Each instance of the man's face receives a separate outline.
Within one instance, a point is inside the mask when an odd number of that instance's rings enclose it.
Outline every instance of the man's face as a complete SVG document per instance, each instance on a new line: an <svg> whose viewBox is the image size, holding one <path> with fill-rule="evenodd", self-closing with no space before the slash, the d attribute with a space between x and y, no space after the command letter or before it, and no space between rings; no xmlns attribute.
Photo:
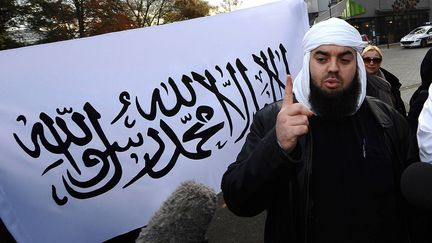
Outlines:
<svg viewBox="0 0 432 243"><path fill-rule="evenodd" d="M346 89L351 83L356 73L357 68L356 55L355 50L349 47L345 47L336 45L322 45L311 51L310 66L311 83L313 81L315 86L320 88L322 92L326 93L330 95L333 93L338 93Z"/></svg>
<svg viewBox="0 0 432 243"><path fill-rule="evenodd" d="M309 100L314 111L317 115L331 119L336 120L354 113L356 110L357 102L361 92L361 86L360 81L357 76L356 53L352 48L333 45L322 45L311 52L310 67L310 75L311 79Z"/></svg>

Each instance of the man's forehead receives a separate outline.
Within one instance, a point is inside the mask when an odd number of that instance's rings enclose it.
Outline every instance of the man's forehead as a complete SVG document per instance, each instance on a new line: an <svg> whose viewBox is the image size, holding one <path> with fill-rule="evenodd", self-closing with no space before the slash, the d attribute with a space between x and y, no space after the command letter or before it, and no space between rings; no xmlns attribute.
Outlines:
<svg viewBox="0 0 432 243"><path fill-rule="evenodd" d="M317 53L315 52L326 53L334 52L339 53L345 53L349 52L355 55L356 51L354 48L346 46L342 46L334 44L323 44L312 50L312 54Z"/></svg>

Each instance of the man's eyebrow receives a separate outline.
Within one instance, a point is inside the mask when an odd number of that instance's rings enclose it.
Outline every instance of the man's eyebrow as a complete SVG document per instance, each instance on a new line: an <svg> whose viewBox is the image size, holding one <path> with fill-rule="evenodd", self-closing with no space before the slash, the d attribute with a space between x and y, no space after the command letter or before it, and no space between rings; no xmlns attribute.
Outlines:
<svg viewBox="0 0 432 243"><path fill-rule="evenodd" d="M348 55L354 56L354 53L351 51L347 50L337 55L340 57Z"/></svg>
<svg viewBox="0 0 432 243"><path fill-rule="evenodd" d="M328 52L320 50L316 50L318 51L314 51L316 52L312 55L322 55L327 56L330 54Z"/></svg>
<svg viewBox="0 0 432 243"><path fill-rule="evenodd" d="M318 55L329 56L330 54L329 52L321 50L318 50L313 53L313 56ZM338 57L342 57L348 55L354 56L354 53L352 51L348 50L342 52L337 55Z"/></svg>

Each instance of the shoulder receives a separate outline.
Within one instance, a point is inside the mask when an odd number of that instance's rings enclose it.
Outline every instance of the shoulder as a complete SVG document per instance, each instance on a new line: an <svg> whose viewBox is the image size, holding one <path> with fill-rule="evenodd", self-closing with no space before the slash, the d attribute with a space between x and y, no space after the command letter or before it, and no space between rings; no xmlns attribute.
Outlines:
<svg viewBox="0 0 432 243"><path fill-rule="evenodd" d="M366 96L365 101L375 118L383 128L396 127L407 127L406 121L404 117L397 111L393 108L382 101L376 98L368 96Z"/></svg>
<svg viewBox="0 0 432 243"><path fill-rule="evenodd" d="M372 111L381 112L388 115L393 115L393 113L397 114L397 112L395 109L388 105L384 102L377 98L369 96L366 96L365 99L366 104L367 104Z"/></svg>
<svg viewBox="0 0 432 243"><path fill-rule="evenodd" d="M367 88L380 90L384 89L385 91L390 92L391 88L391 87L390 83L386 80L382 78L375 75L369 75L368 73L367 78L367 84L368 84Z"/></svg>
<svg viewBox="0 0 432 243"><path fill-rule="evenodd" d="M264 107L257 111L256 115L262 115L277 114L280 110L282 105L282 101L284 100L278 100L278 101L268 104L267 103Z"/></svg>
<svg viewBox="0 0 432 243"><path fill-rule="evenodd" d="M393 74L385 69L381 67L380 69L383 73L385 77L386 80L390 83L392 87L399 89L401 85L401 84L398 78Z"/></svg>
<svg viewBox="0 0 432 243"><path fill-rule="evenodd" d="M280 100L266 105L255 113L254 118L254 122L256 125L259 124L264 127L271 127L275 125L277 115L279 112L281 108L282 104L282 100Z"/></svg>
<svg viewBox="0 0 432 243"><path fill-rule="evenodd" d="M398 155L400 161L403 163L407 158L412 159L409 151L410 146L410 131L408 123L406 119L397 111L391 107L381 101L371 97L367 97L365 100L377 122L382 128L384 130L385 136L393 145L391 146Z"/></svg>

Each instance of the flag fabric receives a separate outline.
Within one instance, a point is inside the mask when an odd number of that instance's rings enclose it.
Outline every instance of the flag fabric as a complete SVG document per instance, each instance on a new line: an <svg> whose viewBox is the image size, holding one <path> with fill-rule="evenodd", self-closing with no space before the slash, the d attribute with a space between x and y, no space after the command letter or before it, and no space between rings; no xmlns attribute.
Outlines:
<svg viewBox="0 0 432 243"><path fill-rule="evenodd" d="M0 217L18 242L100 242L145 225L164 200L184 181L192 179L210 186L219 192L221 178L228 165L234 161L242 145L255 112L267 104L282 98L287 74L297 75L302 63L301 40L308 27L306 4L301 0L286 0L248 9L166 25L125 31L86 38L9 50L0 52L0 155Z"/></svg>

